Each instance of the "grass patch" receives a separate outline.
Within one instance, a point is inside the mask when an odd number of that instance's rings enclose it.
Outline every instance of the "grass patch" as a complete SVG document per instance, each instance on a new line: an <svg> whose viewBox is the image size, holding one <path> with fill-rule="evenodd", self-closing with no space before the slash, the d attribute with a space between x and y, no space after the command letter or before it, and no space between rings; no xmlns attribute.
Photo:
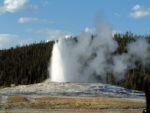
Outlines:
<svg viewBox="0 0 150 113"><path fill-rule="evenodd" d="M27 102L28 101L27 98L26 98L22 96L10 96L9 98L8 96L8 100L7 98L8 102L12 103L19 102Z"/></svg>
<svg viewBox="0 0 150 113"><path fill-rule="evenodd" d="M101 98L103 97L99 98L68 98L52 97L44 97L42 98L35 98L35 100L37 103L41 103L38 105L40 105L39 107L43 105L48 107L57 108L88 108L93 109L97 108L99 109L116 108L129 108L144 107L145 105L145 103L143 102L139 102L131 100L114 98Z"/></svg>
<svg viewBox="0 0 150 113"><path fill-rule="evenodd" d="M50 110L46 111L33 111L29 112L31 111L25 112L27 111L23 112L18 111L20 112L15 111L11 111L13 112L9 111L5 112L7 111L0 112L1 113L142 113L142 110L113 110L115 111L109 110Z"/></svg>
<svg viewBox="0 0 150 113"><path fill-rule="evenodd" d="M98 111L100 112L101 110L101 113L141 113L141 111L139 110L128 110L131 108L144 108L145 106L145 102L132 100L128 99L116 98L105 98L101 97L95 98L76 98L58 97L50 97L32 98L30 101L25 98L26 97L18 96L11 96L13 97L8 97L8 102L4 104L0 104L0 108L3 109L9 110L14 109L18 109L22 111L20 112L13 112L16 113L30 113L28 112L23 112L22 109L28 109L37 110L37 111L41 109L45 111L39 112L34 112L37 113L48 113L48 111L46 111L51 109L51 113L59 113L57 110L62 109L62 111L61 113L76 113L72 111L79 109L84 110L89 112L86 113L92 113L94 109L96 113ZM113 109L111 112L107 111L107 109ZM64 112L73 109L75 109L69 112ZM120 111L116 109L126 109ZM4 112L0 112L1 113L6 113ZM80 111L81 110L77 111L80 112ZM9 113L8 111L7 113ZM82 111L81 113L83 113Z"/></svg>

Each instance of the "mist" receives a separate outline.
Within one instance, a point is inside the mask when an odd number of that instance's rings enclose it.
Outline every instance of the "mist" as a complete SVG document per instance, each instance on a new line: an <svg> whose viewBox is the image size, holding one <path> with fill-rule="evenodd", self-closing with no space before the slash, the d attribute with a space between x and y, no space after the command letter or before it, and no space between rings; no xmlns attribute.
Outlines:
<svg viewBox="0 0 150 113"><path fill-rule="evenodd" d="M52 57L50 62L49 71L50 81L57 82L95 82L104 81L107 75L110 73L114 75L119 79L123 79L125 74L128 70L136 68L137 67L133 64L136 60L140 61L142 64L146 65L150 63L148 60L150 58L149 49L150 51L150 46L146 40L141 38L127 45L126 48L128 52L127 53L119 54L112 54L117 50L118 46L117 42L113 39L112 33L112 29L111 25L110 25L104 21L100 20L96 25L95 32L92 32L87 30L81 33L77 36L73 38L74 37L66 38L62 38L55 42L54 47L53 45Z"/></svg>

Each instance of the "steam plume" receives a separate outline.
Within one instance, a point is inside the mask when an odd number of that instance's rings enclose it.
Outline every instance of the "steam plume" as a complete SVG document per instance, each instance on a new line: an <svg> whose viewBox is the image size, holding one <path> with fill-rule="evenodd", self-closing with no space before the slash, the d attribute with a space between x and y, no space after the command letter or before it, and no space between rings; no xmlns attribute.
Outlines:
<svg viewBox="0 0 150 113"><path fill-rule="evenodd" d="M49 68L50 79L51 81L60 82L98 82L99 78L104 79L108 73L112 73L117 76L119 76L116 78L122 78L125 73L130 69L135 68L134 63L134 61L138 59L139 60L143 63L145 64L146 60L150 57L148 50L149 51L150 46L149 46L148 42L143 39L140 39L127 45L128 53L126 53L119 55L113 55L113 54L116 50L118 46L116 41L114 40L113 39L111 26L105 22L100 22L96 28L96 31L94 36L92 32L85 31L75 38L66 38L68 39L63 38L55 42L53 49L52 55L51 64Z"/></svg>

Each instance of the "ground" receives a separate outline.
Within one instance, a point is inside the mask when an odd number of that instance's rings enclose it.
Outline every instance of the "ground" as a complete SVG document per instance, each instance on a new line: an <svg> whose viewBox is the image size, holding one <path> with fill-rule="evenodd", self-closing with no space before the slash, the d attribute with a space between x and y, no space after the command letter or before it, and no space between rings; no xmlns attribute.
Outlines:
<svg viewBox="0 0 150 113"><path fill-rule="evenodd" d="M106 84L89 84L82 83L84 84L78 83L41 83L39 84L29 85L25 86L25 85L21 86L6 88L0 89L0 113L78 113L131 113L141 113L142 111L145 107L145 100L144 93L139 91L131 90L119 87Z"/></svg>

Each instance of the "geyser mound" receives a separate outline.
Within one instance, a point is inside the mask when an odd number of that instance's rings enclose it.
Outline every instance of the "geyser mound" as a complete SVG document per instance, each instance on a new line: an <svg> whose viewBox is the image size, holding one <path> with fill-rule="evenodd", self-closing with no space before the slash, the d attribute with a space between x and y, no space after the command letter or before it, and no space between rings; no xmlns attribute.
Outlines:
<svg viewBox="0 0 150 113"><path fill-rule="evenodd" d="M145 63L146 59L150 56L148 51L150 47L148 43L148 42L143 39L141 39L127 45L128 53L121 54L115 54L113 53L117 50L118 46L117 42L113 39L111 26L107 23L101 22L97 28L95 33L87 31L84 32L73 38L72 37L68 38L63 38L55 42L52 53L51 64L49 68L50 81L57 82L94 82L105 81L106 78L108 74L111 74L118 77L115 78L121 79L126 72L130 69L135 68L134 62L138 59L140 61Z"/></svg>

